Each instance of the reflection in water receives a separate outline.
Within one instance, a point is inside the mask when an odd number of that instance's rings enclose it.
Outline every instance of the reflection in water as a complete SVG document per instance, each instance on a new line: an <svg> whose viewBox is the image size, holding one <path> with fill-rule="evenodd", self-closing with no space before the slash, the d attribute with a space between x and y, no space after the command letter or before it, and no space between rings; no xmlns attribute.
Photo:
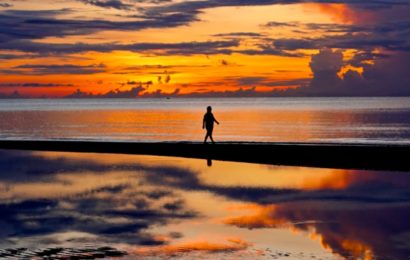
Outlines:
<svg viewBox="0 0 410 260"><path fill-rule="evenodd" d="M295 167L280 167L215 161L210 168L201 160L164 157L65 153L0 151L0 249L28 248L33 252L50 248L63 248L59 252L69 252L86 246L96 248L108 248L114 252L126 251L130 256L184 256L188 258L210 256L218 258L289 257L300 259L316 257L327 258L403 259L409 255L410 220L410 177L409 173L365 171L352 171Z"/></svg>
<svg viewBox="0 0 410 260"><path fill-rule="evenodd" d="M211 167L212 165L212 159L207 159L207 166Z"/></svg>

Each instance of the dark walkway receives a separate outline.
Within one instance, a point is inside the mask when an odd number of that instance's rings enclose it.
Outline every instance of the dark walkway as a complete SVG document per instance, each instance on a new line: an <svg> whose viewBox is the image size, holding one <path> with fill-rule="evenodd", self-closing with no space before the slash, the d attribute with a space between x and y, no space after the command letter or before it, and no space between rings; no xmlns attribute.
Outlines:
<svg viewBox="0 0 410 260"><path fill-rule="evenodd" d="M207 144L188 142L170 142L152 143L130 142L65 141L8 141L2 140L0 144L0 149L79 152L131 154L139 154L182 157L254 163L277 165L306 166L329 168L356 169L391 170L400 171L410 171L410 145L363 145L304 143L261 143L227 142L212 144Z"/></svg>

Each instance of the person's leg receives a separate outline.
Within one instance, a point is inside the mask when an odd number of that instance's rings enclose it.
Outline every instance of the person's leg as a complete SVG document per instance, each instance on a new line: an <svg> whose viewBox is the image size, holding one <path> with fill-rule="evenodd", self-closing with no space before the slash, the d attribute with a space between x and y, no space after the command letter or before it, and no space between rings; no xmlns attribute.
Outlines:
<svg viewBox="0 0 410 260"><path fill-rule="evenodd" d="M208 130L205 136L204 143L206 143L209 135Z"/></svg>
<svg viewBox="0 0 410 260"><path fill-rule="evenodd" d="M215 143L213 139L212 133L213 135L213 129L209 129L208 132L208 134L213 144L214 143Z"/></svg>

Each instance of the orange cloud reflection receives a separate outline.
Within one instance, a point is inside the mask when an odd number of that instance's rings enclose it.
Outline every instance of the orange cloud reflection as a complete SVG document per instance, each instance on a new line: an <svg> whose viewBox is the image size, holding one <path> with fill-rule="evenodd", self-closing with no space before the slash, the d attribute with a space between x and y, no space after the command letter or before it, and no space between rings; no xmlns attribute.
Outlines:
<svg viewBox="0 0 410 260"><path fill-rule="evenodd" d="M250 245L249 243L241 239L237 238L230 238L226 240L229 243L213 243L206 241L187 242L173 245L169 245L154 247L140 247L134 250L132 253L137 255L144 256L152 256L165 255L169 256L180 255L187 253L197 252L212 253L229 253L233 252L247 249Z"/></svg>
<svg viewBox="0 0 410 260"><path fill-rule="evenodd" d="M361 235L360 238L349 232L354 230L348 226L351 222L342 224L344 228L338 233L327 227L328 223L321 223L321 221L312 220L302 221L295 221L298 219L314 218L319 216L314 216L314 211L307 208L300 209L298 205L284 204L282 205L269 205L265 206L257 205L252 205L254 211L253 215L226 218L224 221L225 224L249 229L260 228L274 228L285 227L296 233L303 232L308 232L309 236L312 240L318 240L321 244L323 248L335 254L343 256L351 255L356 259L373 259L374 253L371 245L368 244L364 238L371 234L372 230L368 231L365 236Z"/></svg>

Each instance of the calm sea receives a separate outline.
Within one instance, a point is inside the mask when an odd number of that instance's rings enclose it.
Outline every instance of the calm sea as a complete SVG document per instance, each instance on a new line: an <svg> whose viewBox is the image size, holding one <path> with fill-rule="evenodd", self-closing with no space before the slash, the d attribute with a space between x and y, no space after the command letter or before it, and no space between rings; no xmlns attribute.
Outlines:
<svg viewBox="0 0 410 260"><path fill-rule="evenodd" d="M202 119L206 106L212 105L215 117L222 123L214 129L214 138L219 141L330 142L357 143L410 143L410 98L222 98L214 99L210 98L190 99L176 98L172 99L52 99L0 100L0 139L73 139L96 140L165 141L199 141L203 140Z"/></svg>

